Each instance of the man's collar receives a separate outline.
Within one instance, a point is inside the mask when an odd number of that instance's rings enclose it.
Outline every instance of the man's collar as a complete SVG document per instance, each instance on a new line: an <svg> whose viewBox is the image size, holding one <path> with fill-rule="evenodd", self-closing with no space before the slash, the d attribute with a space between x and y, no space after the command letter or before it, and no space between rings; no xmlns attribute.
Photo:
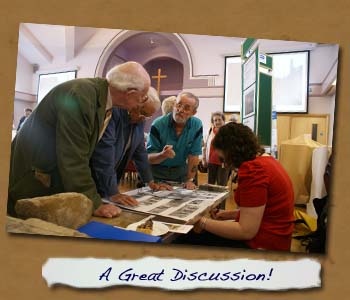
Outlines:
<svg viewBox="0 0 350 300"><path fill-rule="evenodd" d="M174 123L175 121L173 119L173 115L174 114L170 113L167 115L168 119L168 127L174 127Z"/></svg>

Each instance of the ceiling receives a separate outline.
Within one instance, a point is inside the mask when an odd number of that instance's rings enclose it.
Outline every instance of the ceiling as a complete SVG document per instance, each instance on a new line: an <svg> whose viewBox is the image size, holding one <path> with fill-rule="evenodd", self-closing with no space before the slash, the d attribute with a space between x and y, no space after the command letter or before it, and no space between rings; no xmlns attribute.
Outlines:
<svg viewBox="0 0 350 300"><path fill-rule="evenodd" d="M50 63L61 60L66 62L75 57L98 30L94 28L88 28L68 26L50 25L22 23L20 26L18 48L21 55L32 64L44 65Z"/></svg>

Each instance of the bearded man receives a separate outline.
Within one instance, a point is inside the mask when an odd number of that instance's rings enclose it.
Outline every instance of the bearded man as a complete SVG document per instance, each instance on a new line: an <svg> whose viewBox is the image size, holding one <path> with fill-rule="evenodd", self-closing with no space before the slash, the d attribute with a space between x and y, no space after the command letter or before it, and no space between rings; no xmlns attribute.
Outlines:
<svg viewBox="0 0 350 300"><path fill-rule="evenodd" d="M178 95L172 112L157 119L152 124L147 145L148 158L152 168L153 177L155 181L173 181L183 183L185 188L192 189L196 187L194 181L197 172L197 168L199 161L199 156L202 152L202 144L203 130L201 120L195 117L199 104L199 98L190 92L182 92Z"/></svg>

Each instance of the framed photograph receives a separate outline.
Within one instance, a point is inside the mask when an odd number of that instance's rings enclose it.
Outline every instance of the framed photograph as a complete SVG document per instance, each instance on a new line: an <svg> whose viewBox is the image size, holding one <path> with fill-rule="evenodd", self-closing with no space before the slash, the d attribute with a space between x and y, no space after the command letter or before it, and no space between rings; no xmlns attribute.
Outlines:
<svg viewBox="0 0 350 300"><path fill-rule="evenodd" d="M243 118L246 118L255 114L255 97L256 85L254 84L252 84L249 88L244 91L244 102Z"/></svg>

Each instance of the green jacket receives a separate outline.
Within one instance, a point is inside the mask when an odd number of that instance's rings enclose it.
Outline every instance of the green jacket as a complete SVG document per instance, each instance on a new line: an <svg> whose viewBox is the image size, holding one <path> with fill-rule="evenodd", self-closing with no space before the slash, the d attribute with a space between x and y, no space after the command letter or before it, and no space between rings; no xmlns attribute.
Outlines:
<svg viewBox="0 0 350 300"><path fill-rule="evenodd" d="M101 204L101 200L92 177L89 165L89 161L97 143L100 131L103 127L108 91L108 84L105 79L97 78L89 79L75 79L59 85L50 91L44 98L23 125L11 145L11 154L8 203L8 213L14 215L14 204L19 199L53 194L63 192L76 192L84 194L93 201L95 209Z"/></svg>

